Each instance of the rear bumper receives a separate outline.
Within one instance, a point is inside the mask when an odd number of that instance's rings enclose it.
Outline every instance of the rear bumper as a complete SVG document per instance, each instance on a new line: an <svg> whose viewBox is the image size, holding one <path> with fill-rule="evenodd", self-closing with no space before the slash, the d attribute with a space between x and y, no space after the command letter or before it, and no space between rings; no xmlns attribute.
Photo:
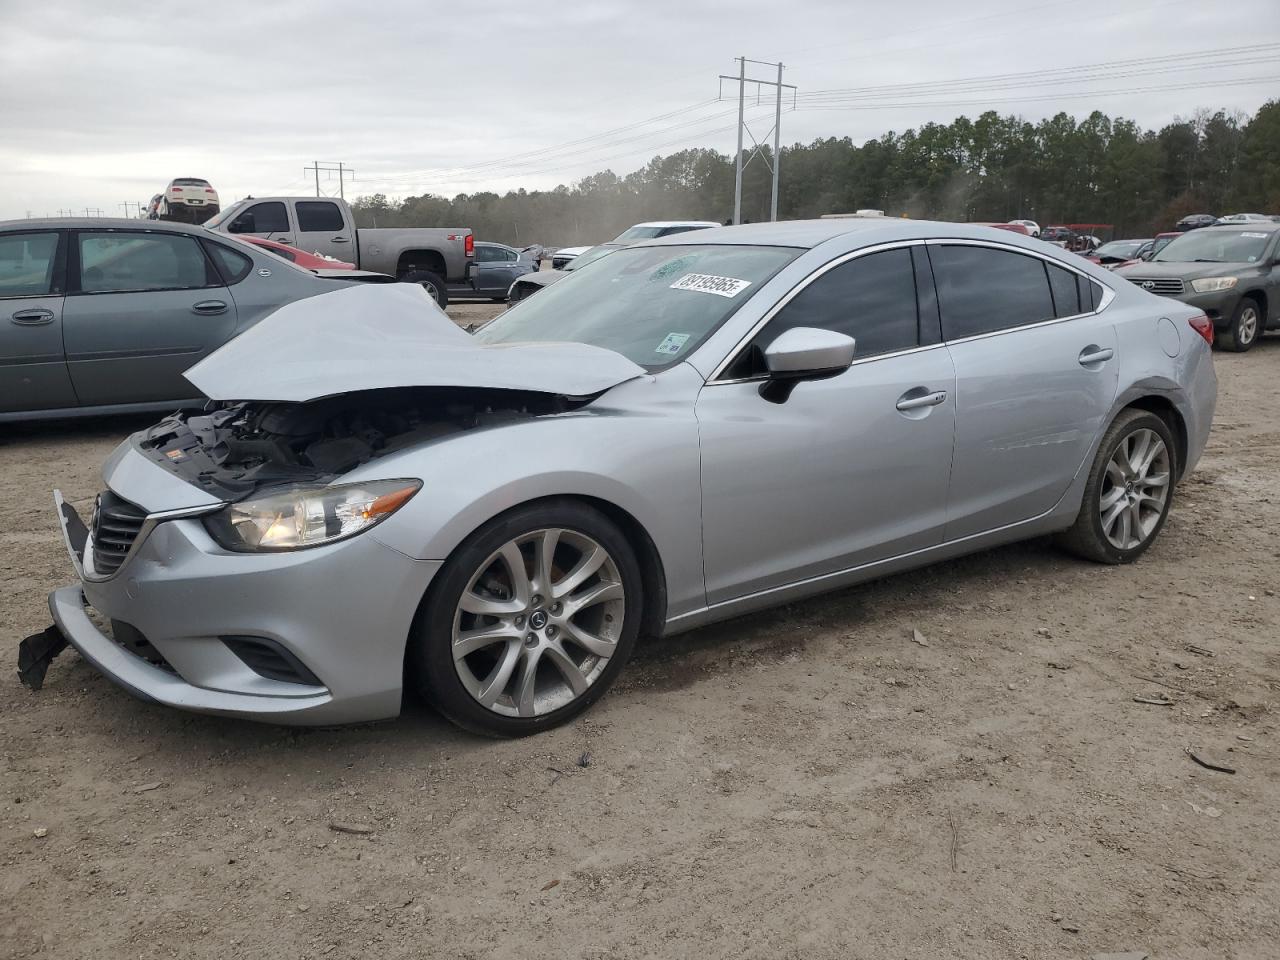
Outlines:
<svg viewBox="0 0 1280 960"><path fill-rule="evenodd" d="M87 579L49 594L50 611L60 632L94 668L137 697L185 710L287 724L325 725L372 721L397 716L401 704L405 647L417 608L440 562L413 560L365 535L324 547L278 554L237 554L222 550L211 540L198 519L181 518L157 523L135 547L117 573L105 580ZM243 637L265 646L303 668L293 680L282 679L236 650Z"/></svg>

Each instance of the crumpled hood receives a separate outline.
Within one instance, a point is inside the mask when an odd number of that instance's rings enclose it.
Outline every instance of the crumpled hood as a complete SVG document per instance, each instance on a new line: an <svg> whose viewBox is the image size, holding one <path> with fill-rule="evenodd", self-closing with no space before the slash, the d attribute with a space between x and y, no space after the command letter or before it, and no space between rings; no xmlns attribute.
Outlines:
<svg viewBox="0 0 1280 960"><path fill-rule="evenodd" d="M287 304L188 369L183 375L210 399L303 402L347 392L399 387L438 386L523 390L578 397L592 395L645 373L644 369L614 351L579 343L481 344L451 321L418 284L357 285Z"/></svg>

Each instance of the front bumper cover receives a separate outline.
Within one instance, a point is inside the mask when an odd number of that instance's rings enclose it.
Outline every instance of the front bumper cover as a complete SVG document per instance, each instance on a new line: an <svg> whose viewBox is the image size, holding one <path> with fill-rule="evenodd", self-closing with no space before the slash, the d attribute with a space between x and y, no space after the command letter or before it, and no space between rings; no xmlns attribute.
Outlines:
<svg viewBox="0 0 1280 960"><path fill-rule="evenodd" d="M48 599L56 630L98 671L137 697L186 710L290 724L342 724L397 716L402 694L404 650L416 609L440 562L413 560L368 536L292 553L240 554L221 550L194 517L155 522L115 574L103 580L82 576L82 583L53 591ZM320 684L285 682L256 673L221 638L260 637L293 655ZM73 537L80 517L58 497L58 506L68 551L78 571L92 566L92 537L78 552ZM145 639L157 656L147 659L95 621L118 622ZM34 637L25 642L30 657L39 654ZM57 651L44 658L45 668Z"/></svg>

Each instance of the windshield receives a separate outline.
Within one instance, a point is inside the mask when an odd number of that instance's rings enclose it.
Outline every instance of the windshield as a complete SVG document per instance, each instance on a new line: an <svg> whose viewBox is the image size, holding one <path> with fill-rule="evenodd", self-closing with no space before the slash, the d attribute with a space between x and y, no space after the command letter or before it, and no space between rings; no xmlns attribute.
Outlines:
<svg viewBox="0 0 1280 960"><path fill-rule="evenodd" d="M632 243L640 240L657 238L663 235L664 228L656 226L635 226L623 232L611 242L616 243Z"/></svg>
<svg viewBox="0 0 1280 960"><path fill-rule="evenodd" d="M248 201L246 199L234 203L228 206L222 208L220 212L202 224L207 229L213 230L223 223L234 217L237 212L242 209Z"/></svg>
<svg viewBox="0 0 1280 960"><path fill-rule="evenodd" d="M1176 237L1173 236L1156 237L1153 242L1152 255L1161 251Z"/></svg>
<svg viewBox="0 0 1280 960"><path fill-rule="evenodd" d="M767 281L802 251L791 248L721 245L643 247L621 249L519 303L475 333L477 340L486 343L539 342L579 342L610 349L653 372L683 359Z"/></svg>
<svg viewBox="0 0 1280 960"><path fill-rule="evenodd" d="M574 271L611 253L615 252L620 247L609 245L602 245L587 250L570 261L564 267L564 271Z"/></svg>
<svg viewBox="0 0 1280 960"><path fill-rule="evenodd" d="M1142 240L1135 240L1133 241L1115 241L1104 244L1095 251L1096 256L1103 257L1130 258L1148 241Z"/></svg>
<svg viewBox="0 0 1280 960"><path fill-rule="evenodd" d="M1260 261L1272 233L1262 231L1236 231L1204 229L1184 234L1172 241L1152 259L1158 262L1195 262L1250 263Z"/></svg>

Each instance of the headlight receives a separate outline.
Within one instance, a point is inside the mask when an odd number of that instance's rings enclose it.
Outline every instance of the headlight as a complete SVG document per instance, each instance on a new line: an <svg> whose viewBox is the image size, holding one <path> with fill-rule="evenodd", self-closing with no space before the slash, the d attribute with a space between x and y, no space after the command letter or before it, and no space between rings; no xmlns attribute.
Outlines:
<svg viewBox="0 0 1280 960"><path fill-rule="evenodd" d="M1216 292L1233 288L1239 282L1237 277L1213 277L1192 280L1191 284L1194 291L1201 293Z"/></svg>
<svg viewBox="0 0 1280 960"><path fill-rule="evenodd" d="M240 552L283 551L313 547L347 538L374 526L403 506L421 488L421 482L414 480L390 480L332 486L300 485L261 497L232 504L204 520L210 535L224 548Z"/></svg>

